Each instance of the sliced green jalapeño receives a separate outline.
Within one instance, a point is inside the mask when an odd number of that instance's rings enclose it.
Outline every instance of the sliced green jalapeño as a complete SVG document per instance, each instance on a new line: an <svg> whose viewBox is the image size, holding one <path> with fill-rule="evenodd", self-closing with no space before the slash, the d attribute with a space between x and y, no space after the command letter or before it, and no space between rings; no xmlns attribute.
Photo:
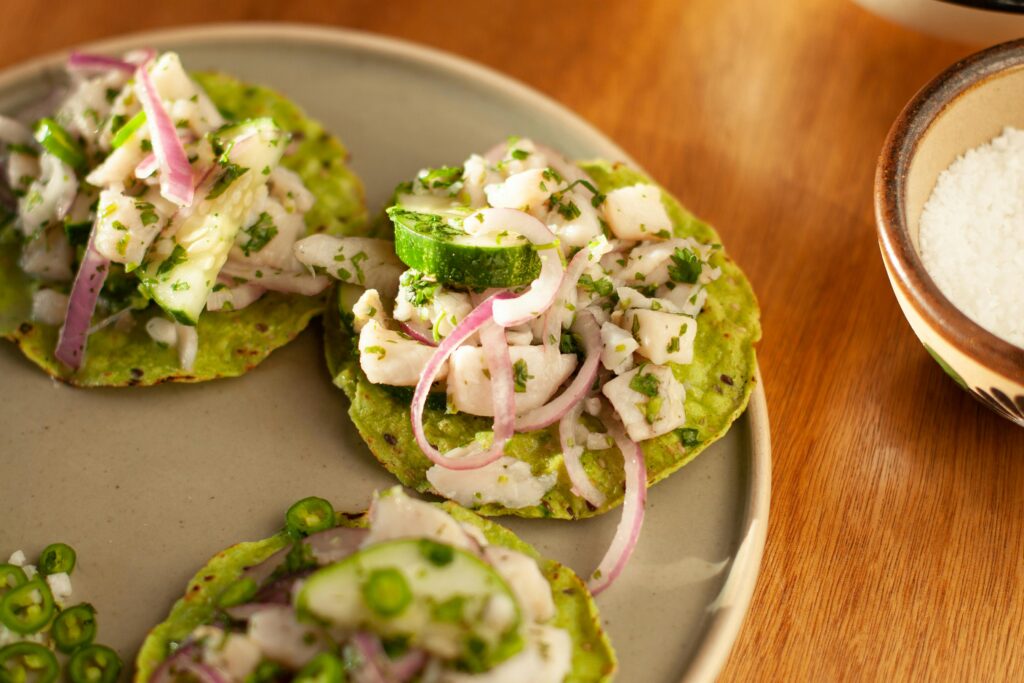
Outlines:
<svg viewBox="0 0 1024 683"><path fill-rule="evenodd" d="M78 169L83 168L87 159L79 143L58 123L54 119L46 117L36 123L34 134L36 139L45 150L73 168Z"/></svg>
<svg viewBox="0 0 1024 683"><path fill-rule="evenodd" d="M31 642L18 642L0 648L0 683L52 683L57 680L59 672L58 662L52 651L40 644Z"/></svg>
<svg viewBox="0 0 1024 683"><path fill-rule="evenodd" d="M111 648L101 645L90 645L79 649L71 657L67 666L68 677L72 683L116 683L124 663Z"/></svg>
<svg viewBox="0 0 1024 683"><path fill-rule="evenodd" d="M2 563L0 566L0 597L15 588L27 582L27 577L22 568L12 564Z"/></svg>
<svg viewBox="0 0 1024 683"><path fill-rule="evenodd" d="M22 635L28 635L39 631L48 625L56 612L52 594L47 584L43 579L36 577L15 588L7 593L0 602L0 622L10 630Z"/></svg>
<svg viewBox="0 0 1024 683"><path fill-rule="evenodd" d="M330 502L318 497L308 497L297 502L288 509L286 515L286 527L289 532L303 536L333 528L334 524L334 510Z"/></svg>
<svg viewBox="0 0 1024 683"><path fill-rule="evenodd" d="M70 654L80 647L91 644L95 637L97 629L95 608L86 603L82 603L59 613L54 622L50 633L58 650L66 654Z"/></svg>
<svg viewBox="0 0 1024 683"><path fill-rule="evenodd" d="M111 143L112 148L116 149L122 146L146 121L146 115L144 111L140 111L130 119L114 133Z"/></svg>
<svg viewBox="0 0 1024 683"><path fill-rule="evenodd" d="M76 552L69 545L62 543L55 543L46 547L41 553L38 565L39 571L44 576L59 573L66 573L70 574L74 569L76 561Z"/></svg>
<svg viewBox="0 0 1024 683"><path fill-rule="evenodd" d="M292 680L292 683L345 683L348 679L344 669L344 663L335 655L328 652L322 652L309 661L296 675Z"/></svg>

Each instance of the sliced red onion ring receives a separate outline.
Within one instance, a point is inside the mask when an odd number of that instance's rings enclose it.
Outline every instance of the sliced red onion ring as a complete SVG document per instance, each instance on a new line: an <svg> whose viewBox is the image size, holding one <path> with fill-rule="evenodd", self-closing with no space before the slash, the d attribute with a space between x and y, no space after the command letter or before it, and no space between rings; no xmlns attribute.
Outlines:
<svg viewBox="0 0 1024 683"><path fill-rule="evenodd" d="M192 169L174 125L165 109L152 80L149 70L150 60L136 68L137 93L147 118L154 154L159 163L161 173L160 184L162 196L180 206L191 206L195 192Z"/></svg>
<svg viewBox="0 0 1024 683"><path fill-rule="evenodd" d="M398 659L390 661L387 666L392 681L396 683L405 683L411 680L423 669L427 662L428 658L425 652L421 650L411 650Z"/></svg>
<svg viewBox="0 0 1024 683"><path fill-rule="evenodd" d="M646 496L646 469L643 452L639 445L628 438L617 423L611 423L609 431L623 455L625 468L625 490L621 519L608 549L588 583L588 587L595 596L607 589L618 577L627 563L636 545L643 522Z"/></svg>
<svg viewBox="0 0 1024 683"><path fill-rule="evenodd" d="M194 645L187 645L176 652L168 658L155 670L150 678L148 683L174 683L179 680L180 674L188 674L195 678L199 683L228 683L227 679L216 669L196 659L196 649Z"/></svg>
<svg viewBox="0 0 1024 683"><path fill-rule="evenodd" d="M591 312L584 310L578 313L574 328L581 336L586 356L583 365L567 388L554 399L517 417L515 423L515 431L520 432L528 432L542 429L558 421L585 398L594 384L598 374L602 347L600 328Z"/></svg>
<svg viewBox="0 0 1024 683"><path fill-rule="evenodd" d="M582 465L581 458L585 448L579 443L576 433L583 406L581 401L571 408L561 419L559 426L559 435L565 466L571 482L573 492L580 496L595 508L599 508L605 503L606 497L594 484L585 471Z"/></svg>
<svg viewBox="0 0 1024 683"><path fill-rule="evenodd" d="M93 241L96 229L93 229L81 263L73 284L64 323L60 331L55 357L66 366L73 370L79 370L83 361L91 319L95 310L99 294L105 281L109 268L109 262L96 251Z"/></svg>
<svg viewBox="0 0 1024 683"><path fill-rule="evenodd" d="M389 683L381 661L385 656L381 643L375 636L362 632L357 632L352 636L351 641L353 645L358 652L362 661L359 670L353 673L356 683Z"/></svg>
<svg viewBox="0 0 1024 683"><path fill-rule="evenodd" d="M562 320L566 311L564 307L566 302L575 303L577 297L575 295L579 280L586 268L590 263L590 248L583 248L578 251L570 261L556 295L554 303L548 310L545 316L544 331L544 344L557 346L562 332Z"/></svg>
<svg viewBox="0 0 1024 683"><path fill-rule="evenodd" d="M130 74L135 71L136 65L123 60L105 55L73 51L69 56L67 64L69 69L78 70L119 70Z"/></svg>
<svg viewBox="0 0 1024 683"><path fill-rule="evenodd" d="M412 427L419 447L431 461L446 468L459 470L474 469L490 464L502 456L505 443L513 435L514 421L514 383L511 363L503 330L491 325L494 305L509 295L501 293L488 298L461 321L441 343L425 367L414 392L411 410ZM423 414L430 388L444 363L457 348L479 330L492 382L495 419L493 443L489 449L483 449L477 442L442 453L429 443L424 431Z"/></svg>
<svg viewBox="0 0 1024 683"><path fill-rule="evenodd" d="M536 318L548 310L554 301L563 278L564 269L557 239L543 222L527 213L519 210L503 208L487 208L475 212L465 221L480 221L479 228L481 232L499 232L503 230L511 230L522 235L535 245L541 261L541 271L537 279L533 281L527 291L514 298L494 302L493 319L499 326L507 328L526 323Z"/></svg>
<svg viewBox="0 0 1024 683"><path fill-rule="evenodd" d="M137 166L134 173L137 179L144 179L153 175L159 167L159 163L154 153L149 153Z"/></svg>
<svg viewBox="0 0 1024 683"><path fill-rule="evenodd" d="M437 343L432 339L424 335L414 327L402 321L398 321L398 325L401 330L410 337L415 340L426 345L436 347Z"/></svg>

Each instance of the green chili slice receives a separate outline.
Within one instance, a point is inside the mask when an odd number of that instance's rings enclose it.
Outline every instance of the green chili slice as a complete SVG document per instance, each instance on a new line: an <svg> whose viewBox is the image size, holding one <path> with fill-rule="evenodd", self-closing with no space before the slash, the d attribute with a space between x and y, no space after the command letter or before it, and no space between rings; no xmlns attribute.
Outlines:
<svg viewBox="0 0 1024 683"><path fill-rule="evenodd" d="M77 169L81 168L85 165L86 157L79 143L58 123L54 119L46 117L36 123L34 134L36 139L46 151L52 154L71 167Z"/></svg>
<svg viewBox="0 0 1024 683"><path fill-rule="evenodd" d="M8 592L0 602L0 623L18 634L26 635L34 633L45 627L54 616L55 608L52 594L47 584L43 579L37 577Z"/></svg>
<svg viewBox="0 0 1024 683"><path fill-rule="evenodd" d="M286 513L286 527L289 532L306 535L333 528L334 524L334 511L330 502L318 497L309 497L299 501L291 506Z"/></svg>
<svg viewBox="0 0 1024 683"><path fill-rule="evenodd" d="M47 648L37 643L29 642L18 642L0 648L0 683L53 683L57 679L59 672L58 662L54 654Z"/></svg>
<svg viewBox="0 0 1024 683"><path fill-rule="evenodd" d="M412 601L412 593L407 581L402 573L397 568L383 568L372 571L362 587L362 594L365 602L370 609L381 617L388 618L400 615L409 605Z"/></svg>
<svg viewBox="0 0 1024 683"><path fill-rule="evenodd" d="M123 665L122 661L116 653L108 647L94 644L78 649L71 657L67 666L67 672L71 683L116 683Z"/></svg>
<svg viewBox="0 0 1024 683"><path fill-rule="evenodd" d="M254 597L258 589L257 583L251 578L243 577L229 585L217 598L217 605L221 608L227 608L246 603Z"/></svg>
<svg viewBox="0 0 1024 683"><path fill-rule="evenodd" d="M40 573L45 576L58 573L66 573L70 574L74 569L76 562L76 552L69 545L62 543L55 543L48 546L42 551L38 564L38 568Z"/></svg>
<svg viewBox="0 0 1024 683"><path fill-rule="evenodd" d="M115 132L110 145L115 149L123 145L146 121L146 115L144 111L141 111L136 114Z"/></svg>
<svg viewBox="0 0 1024 683"><path fill-rule="evenodd" d="M334 654L327 652L322 652L309 661L292 679L292 683L345 683L347 679L343 662Z"/></svg>
<svg viewBox="0 0 1024 683"><path fill-rule="evenodd" d="M51 630L51 635L58 650L69 655L79 647L91 644L95 637L97 629L95 609L89 603L82 603L59 613L54 621Z"/></svg>
<svg viewBox="0 0 1024 683"><path fill-rule="evenodd" d="M0 597L9 591L25 583L28 579L22 568L12 564L2 563L0 566Z"/></svg>

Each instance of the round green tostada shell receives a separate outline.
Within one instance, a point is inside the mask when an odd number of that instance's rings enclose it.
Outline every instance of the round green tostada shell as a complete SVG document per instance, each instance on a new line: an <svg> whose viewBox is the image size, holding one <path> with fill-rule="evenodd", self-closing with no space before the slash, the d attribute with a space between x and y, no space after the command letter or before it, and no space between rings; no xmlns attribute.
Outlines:
<svg viewBox="0 0 1024 683"><path fill-rule="evenodd" d="M25 356L55 378L77 386L143 386L166 382L195 382L240 375L258 365L275 349L293 340L324 307L327 295L311 297L272 292L240 311L203 312L198 325L200 345L192 371L181 370L175 350L158 345L145 332L145 321L162 313L155 304L135 316L135 325L125 332L111 325L90 335L84 365L74 373L54 358L59 327L34 323L30 319L32 293L38 285L18 268L19 242L0 243L0 334L17 343ZM281 163L298 174L317 200L306 216L307 233L321 232L339 235L363 234L368 224L362 183L346 164L348 150L286 97L266 87L249 85L220 73L200 73L193 76L230 120L271 116L279 126L293 134L294 150Z"/></svg>
<svg viewBox="0 0 1024 683"><path fill-rule="evenodd" d="M573 571L553 560L541 558L535 550L508 530L451 502L444 502L440 506L458 521L472 524L481 530L489 543L518 551L538 560L541 570L551 585L556 614L551 625L567 630L573 639L572 668L565 683L604 683L611 680L617 667L615 654L601 625L597 607L582 581ZM216 611L216 599L224 589L238 579L246 568L260 563L292 542L285 532L281 532L262 541L240 543L217 554L190 580L184 596L175 603L167 619L152 629L143 643L136 660L135 683L146 683L156 669L170 653L172 647L184 639L197 627L210 621ZM365 514L351 515L336 512L336 526L363 527L367 522Z"/></svg>
<svg viewBox="0 0 1024 683"><path fill-rule="evenodd" d="M709 284L707 302L699 315L694 360L690 365L672 365L675 376L686 385L686 423L684 427L643 443L649 486L671 475L724 434L745 409L756 380L755 344L760 338L759 308L752 288L740 269L721 248L712 255L710 263L721 268L721 276ZM410 416L411 389L371 384L360 368L347 312L341 309L339 296L325 314L325 345L328 367L335 382L350 399L349 415L373 454L402 484L420 492L437 494L425 476L432 464L415 443ZM608 499L605 505L597 510L571 491L571 483L563 466L557 424L536 432L516 434L508 443L504 454L529 463L535 475L557 472L557 482L537 506L511 509L492 502L473 509L483 515L513 514L520 517L578 519L606 512L622 502L624 483L623 459L617 448L585 452L581 459L586 472ZM477 432L491 430L491 419L447 412L443 394L431 395L423 418L428 439L443 451L469 443ZM651 182L645 175L624 165L602 161L580 162L604 193L619 187ZM675 237L692 237L703 243L720 243L715 229L692 215L663 189L663 201L673 222Z"/></svg>

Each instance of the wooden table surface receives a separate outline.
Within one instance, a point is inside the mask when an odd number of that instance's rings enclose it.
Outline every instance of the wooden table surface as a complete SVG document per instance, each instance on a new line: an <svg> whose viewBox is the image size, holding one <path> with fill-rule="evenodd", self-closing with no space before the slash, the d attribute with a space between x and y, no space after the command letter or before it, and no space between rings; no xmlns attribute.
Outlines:
<svg viewBox="0 0 1024 683"><path fill-rule="evenodd" d="M765 334L759 352L774 434L773 499L767 551L753 605L722 680L1021 680L1024 673L1024 431L988 412L954 385L927 356L898 310L879 256L873 223L872 182L877 153L891 121L918 87L969 50L890 25L843 1L762 2L719 0L557 4L541 2L288 2L180 0L172 5L89 0L57 4L40 0L5 0L0 30L0 67L73 44L132 31L197 22L236 20L282 20L324 23L389 34L448 50L496 68L543 91L585 117L620 144L700 215L717 225L730 251L750 276L762 303Z"/></svg>

